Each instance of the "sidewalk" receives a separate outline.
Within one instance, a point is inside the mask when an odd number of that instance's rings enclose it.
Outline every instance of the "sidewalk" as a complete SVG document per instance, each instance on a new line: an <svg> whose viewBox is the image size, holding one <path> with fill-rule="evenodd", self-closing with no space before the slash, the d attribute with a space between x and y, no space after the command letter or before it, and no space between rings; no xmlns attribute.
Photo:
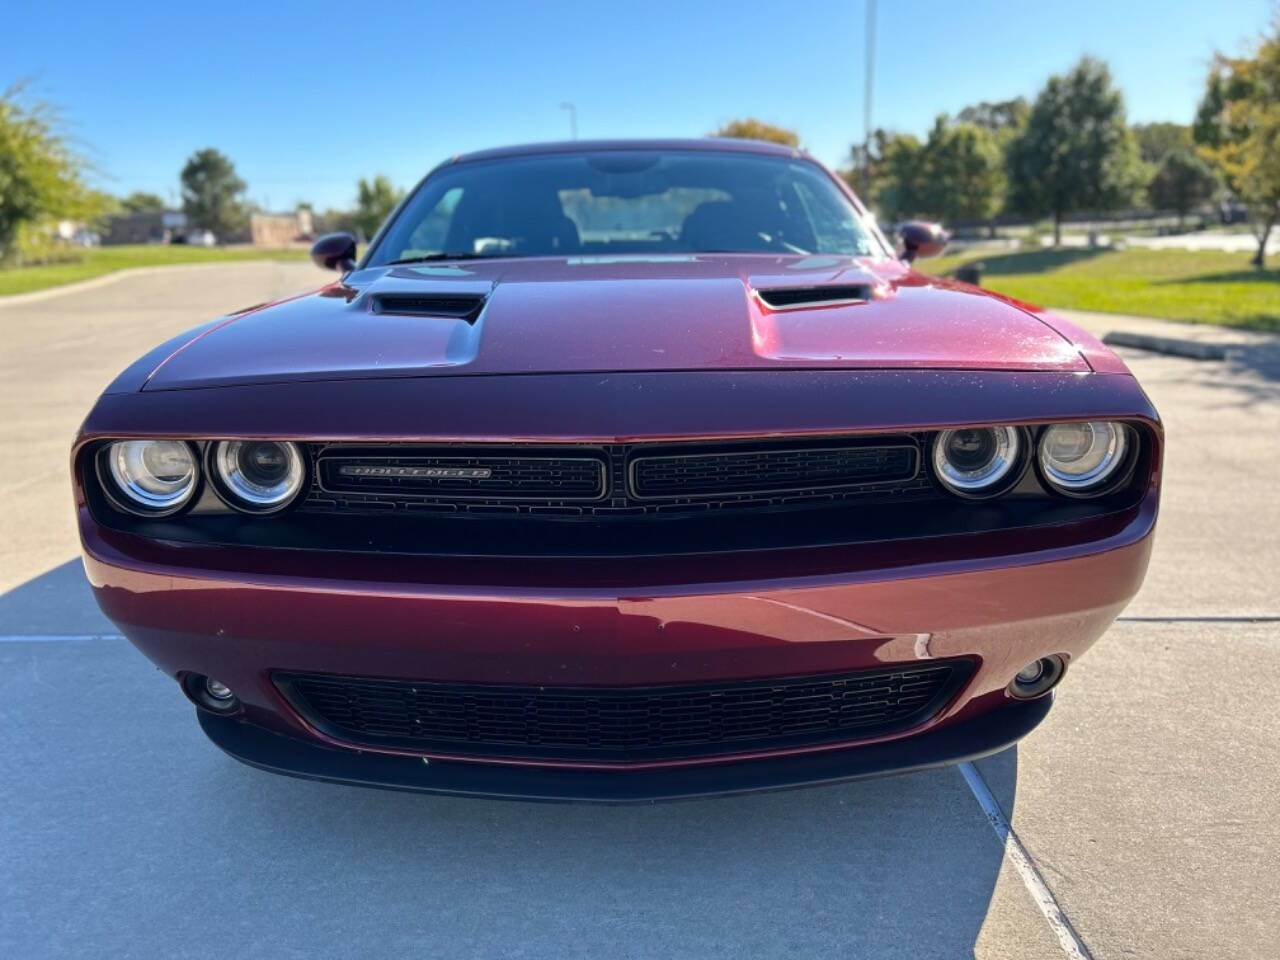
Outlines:
<svg viewBox="0 0 1280 960"><path fill-rule="evenodd" d="M1280 345L1280 334L1220 326L1111 313L1100 313L1065 309L1049 308L1055 313L1079 325L1100 338L1111 332L1123 332L1239 347L1252 347L1256 348Z"/></svg>
<svg viewBox="0 0 1280 960"><path fill-rule="evenodd" d="M1280 379L1280 334L1119 314L1099 313L1055 308L1054 313L1082 327L1104 341L1111 334L1135 335L1144 338L1157 338L1207 347L1221 347L1225 352L1225 359L1232 372L1253 372L1271 379ZM1132 349L1128 344L1116 344L1121 351ZM1161 349L1147 350L1143 352L1166 353Z"/></svg>

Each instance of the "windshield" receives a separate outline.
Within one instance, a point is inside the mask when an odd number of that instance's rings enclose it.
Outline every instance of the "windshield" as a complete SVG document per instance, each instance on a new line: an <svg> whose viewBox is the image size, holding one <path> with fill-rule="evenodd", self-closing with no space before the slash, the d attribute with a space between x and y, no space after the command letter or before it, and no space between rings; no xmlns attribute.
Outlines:
<svg viewBox="0 0 1280 960"><path fill-rule="evenodd" d="M724 252L814 253L865 256L886 254L872 232L862 223L858 211L818 165L802 159L728 152L632 150L514 157L463 163L437 170L421 186L372 251L368 266L421 258Z"/></svg>

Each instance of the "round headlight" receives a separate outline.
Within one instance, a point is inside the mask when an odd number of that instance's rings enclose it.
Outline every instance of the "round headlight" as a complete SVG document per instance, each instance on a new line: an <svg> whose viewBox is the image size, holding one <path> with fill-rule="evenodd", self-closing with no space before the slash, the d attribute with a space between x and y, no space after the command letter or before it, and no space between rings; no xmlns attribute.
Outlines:
<svg viewBox="0 0 1280 960"><path fill-rule="evenodd" d="M972 428L945 430L939 433L934 443L933 452L934 471L940 481L953 492L965 497L990 497L1002 492L1018 478L1016 469L1022 461L1022 443L1020 431L1015 427L1004 426L991 428Z"/></svg>
<svg viewBox="0 0 1280 960"><path fill-rule="evenodd" d="M297 445L291 442L261 441L223 441L214 445L211 454L212 471L219 492L233 507L250 512L273 512L289 504L302 488L306 473L302 455Z"/></svg>
<svg viewBox="0 0 1280 960"><path fill-rule="evenodd" d="M1040 436L1038 457L1041 470L1048 483L1064 493L1079 493L1098 490L1109 482L1125 461L1129 447L1128 430L1123 424L1110 421L1093 421L1051 425Z"/></svg>
<svg viewBox="0 0 1280 960"><path fill-rule="evenodd" d="M197 459L192 449L186 442L174 440L128 440L111 443L103 453L103 460L115 488L120 505L134 512L157 515L175 512L188 502L196 490L198 474Z"/></svg>

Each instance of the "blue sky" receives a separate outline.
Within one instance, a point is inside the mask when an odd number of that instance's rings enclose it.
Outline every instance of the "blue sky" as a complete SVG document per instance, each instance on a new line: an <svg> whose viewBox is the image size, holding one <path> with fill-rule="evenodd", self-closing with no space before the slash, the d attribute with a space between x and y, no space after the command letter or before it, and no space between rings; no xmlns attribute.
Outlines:
<svg viewBox="0 0 1280 960"><path fill-rule="evenodd" d="M176 199L177 175L187 154L214 145L234 159L254 201L280 210L306 199L321 207L350 205L356 178L382 172L406 187L448 154L489 146L568 137L567 100L577 103L581 137L699 136L735 116L750 115L795 128L818 159L838 165L862 130L865 1L593 2L343 4L239 3L66 3L5 0L0 86L29 77L33 93L59 103L104 175L101 185L117 194L143 188ZM878 12L873 123L923 133L936 115L981 100L1033 95L1046 78L1088 52L1107 60L1125 94L1131 121L1190 121L1214 48L1236 52L1268 23L1272 0L1080 0L1054 4L1036 0L881 0Z"/></svg>

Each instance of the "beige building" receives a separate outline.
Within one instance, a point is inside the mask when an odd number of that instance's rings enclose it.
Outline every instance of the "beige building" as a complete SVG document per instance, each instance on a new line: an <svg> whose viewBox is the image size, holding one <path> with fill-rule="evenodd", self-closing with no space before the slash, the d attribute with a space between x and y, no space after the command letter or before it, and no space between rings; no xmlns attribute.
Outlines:
<svg viewBox="0 0 1280 960"><path fill-rule="evenodd" d="M313 231L311 211L301 208L293 213L287 214L252 214L250 220L251 243L256 246L281 247L311 239Z"/></svg>

